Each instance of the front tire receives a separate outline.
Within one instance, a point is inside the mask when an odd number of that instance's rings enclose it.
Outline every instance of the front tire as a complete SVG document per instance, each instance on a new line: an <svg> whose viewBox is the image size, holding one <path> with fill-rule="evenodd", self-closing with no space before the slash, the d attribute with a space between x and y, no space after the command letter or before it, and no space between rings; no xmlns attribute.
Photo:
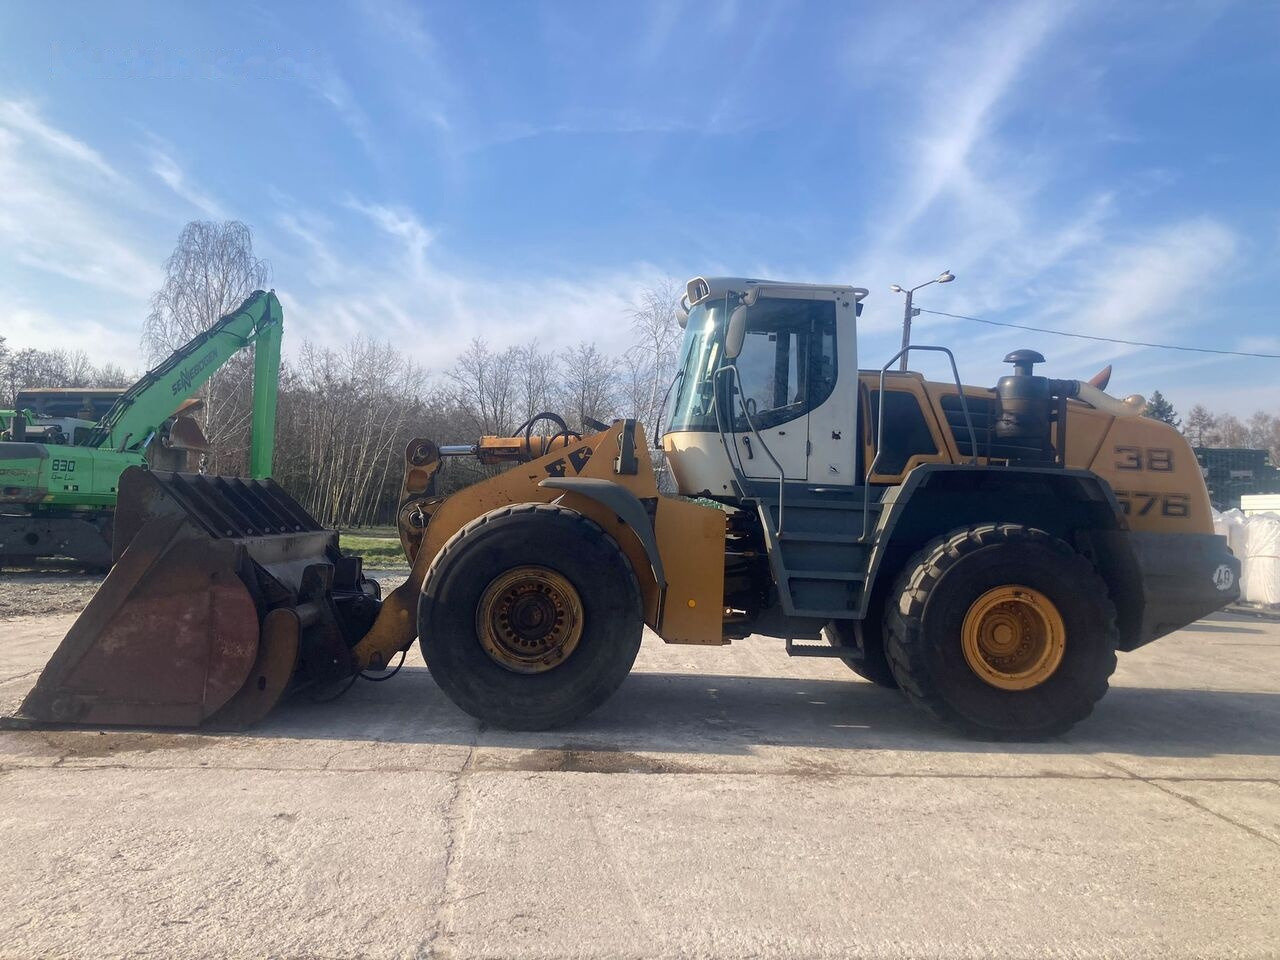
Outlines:
<svg viewBox="0 0 1280 960"><path fill-rule="evenodd" d="M893 674L909 699L968 735L995 740L1037 740L1059 735L1087 716L1104 693L1116 665L1117 617L1105 583L1091 564L1066 543L1039 530L1012 524L990 524L955 531L934 541L909 561L891 592L886 607L886 651Z"/></svg>
<svg viewBox="0 0 1280 960"><path fill-rule="evenodd" d="M862 621L833 620L823 629L823 636L831 647L850 648L859 654L855 657L842 658L842 662L857 675L879 686L889 689L898 689L898 683L893 674L885 652L881 619L877 616L874 620L870 617Z"/></svg>
<svg viewBox="0 0 1280 960"><path fill-rule="evenodd" d="M460 708L479 719L507 729L535 730L564 725L586 715L608 699L627 676L639 650L643 628L640 590L630 562L614 539L590 519L570 509L552 504L518 504L489 512L468 524L444 545L425 578L417 617L422 654L437 684Z"/></svg>

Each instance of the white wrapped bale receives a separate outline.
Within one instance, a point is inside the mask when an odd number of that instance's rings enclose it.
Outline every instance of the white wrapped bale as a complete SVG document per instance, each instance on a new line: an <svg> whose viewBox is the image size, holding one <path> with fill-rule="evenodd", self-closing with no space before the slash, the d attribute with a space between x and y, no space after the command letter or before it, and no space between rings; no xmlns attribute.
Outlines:
<svg viewBox="0 0 1280 960"><path fill-rule="evenodd" d="M1222 513L1212 509L1212 516L1215 534L1225 537L1231 551L1241 562L1240 589L1240 601L1248 601L1246 578L1247 559L1246 554L1246 537L1245 526L1247 519L1244 513L1238 509L1232 509Z"/></svg>
<svg viewBox="0 0 1280 960"><path fill-rule="evenodd" d="M1280 514L1269 513L1248 517L1244 524L1245 539L1244 550L1245 565L1242 574L1242 598L1251 603L1280 605Z"/></svg>
<svg viewBox="0 0 1280 960"><path fill-rule="evenodd" d="M1229 547L1236 556L1243 558L1245 554L1245 533L1244 528L1247 518L1241 510L1234 508L1222 513L1213 510L1213 521L1215 533L1227 538Z"/></svg>

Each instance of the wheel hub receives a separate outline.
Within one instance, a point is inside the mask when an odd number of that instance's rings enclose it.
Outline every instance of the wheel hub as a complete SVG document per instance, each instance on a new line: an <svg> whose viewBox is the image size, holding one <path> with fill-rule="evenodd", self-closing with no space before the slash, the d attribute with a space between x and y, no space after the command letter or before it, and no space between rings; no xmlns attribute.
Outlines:
<svg viewBox="0 0 1280 960"><path fill-rule="evenodd" d="M1051 677L1061 663L1065 649L1065 626L1057 607L1042 593L1026 586L1006 585L987 591L972 604L965 617L962 629L962 649L968 665L986 683L1004 690L1026 690L1039 685Z"/></svg>
<svg viewBox="0 0 1280 960"><path fill-rule="evenodd" d="M485 590L478 605L476 625L479 640L488 655L500 665L514 672L532 674L554 669L572 653L581 638L583 619L581 603L577 591L569 581L556 571L538 565L527 565L512 569L494 579Z"/></svg>

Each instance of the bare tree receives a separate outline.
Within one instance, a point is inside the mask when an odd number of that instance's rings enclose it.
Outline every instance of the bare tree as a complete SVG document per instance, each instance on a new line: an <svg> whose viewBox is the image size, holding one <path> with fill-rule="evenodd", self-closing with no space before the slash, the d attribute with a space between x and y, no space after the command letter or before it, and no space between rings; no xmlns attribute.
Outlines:
<svg viewBox="0 0 1280 960"><path fill-rule="evenodd" d="M127 372L121 367L112 363L108 363L96 368L92 378L91 386L100 387L127 387L137 380L138 376Z"/></svg>
<svg viewBox="0 0 1280 960"><path fill-rule="evenodd" d="M573 428L588 430L587 419L607 422L615 412L617 404L616 389L617 361L598 350L595 344L584 341L565 353L561 362L562 401L566 418Z"/></svg>
<svg viewBox="0 0 1280 960"><path fill-rule="evenodd" d="M1196 404L1189 411L1182 432L1194 446L1209 446L1215 443L1217 432L1217 419L1204 405Z"/></svg>
<svg viewBox="0 0 1280 960"><path fill-rule="evenodd" d="M1249 431L1238 418L1230 414L1223 414L1217 418L1218 445L1231 448L1249 447Z"/></svg>
<svg viewBox="0 0 1280 960"><path fill-rule="evenodd" d="M402 469L402 454L410 436L432 436L437 426L425 416L426 407L420 397L424 374L391 345L357 338L341 350L320 349L304 342L297 365L286 365L282 372L277 428L279 457L274 472L277 480L323 523L342 525L393 522Z"/></svg>
<svg viewBox="0 0 1280 960"><path fill-rule="evenodd" d="M103 387L127 386L138 378L126 374L120 367L110 364L95 368L85 350L68 351L63 349L45 350L27 348L13 352L6 350L0 352L0 407L9 407L16 401L16 392L32 388Z"/></svg>
<svg viewBox="0 0 1280 960"><path fill-rule="evenodd" d="M668 277L656 285L642 291L630 316L636 340L622 356L624 398L631 414L642 422L649 436L653 437L660 427L659 421L663 413L661 407L676 364L676 355L682 334L675 315L676 304L681 291L680 285Z"/></svg>
<svg viewBox="0 0 1280 960"><path fill-rule="evenodd" d="M270 274L269 264L253 255L251 229L241 221L191 221L183 228L175 249L165 264L166 276L163 286L152 298L152 309L144 325L143 342L150 362L160 361L175 348L209 327L240 304L253 291L266 285Z"/></svg>
<svg viewBox="0 0 1280 960"><path fill-rule="evenodd" d="M1215 414L1202 405L1197 404L1190 409L1182 431L1192 445L1207 447L1244 447L1268 450L1274 462L1280 460L1280 418L1260 410L1251 415L1246 423L1231 414Z"/></svg>
<svg viewBox="0 0 1280 960"><path fill-rule="evenodd" d="M518 391L516 416L523 422L548 409L554 404L555 390L555 369L554 354L543 353L535 342L515 349L512 372Z"/></svg>
<svg viewBox="0 0 1280 960"><path fill-rule="evenodd" d="M1262 411L1258 411L1251 416L1248 422L1249 442L1252 447L1268 450L1274 462L1280 463L1280 417L1269 415Z"/></svg>
<svg viewBox="0 0 1280 960"><path fill-rule="evenodd" d="M236 308L250 293L268 284L269 264L253 255L251 229L241 221L192 221L182 229L176 248L166 262L166 279L152 299L151 311L144 324L142 343L150 363L155 363ZM229 363L212 376L199 393L204 401L205 432L214 450L207 465L215 473L240 464L248 439L251 362Z"/></svg>
<svg viewBox="0 0 1280 960"><path fill-rule="evenodd" d="M509 348L499 353L494 353L483 338L476 337L458 358L448 376L455 386L458 405L473 416L475 433L482 435L509 435L515 424L517 396L511 373L517 364L519 352L516 348Z"/></svg>

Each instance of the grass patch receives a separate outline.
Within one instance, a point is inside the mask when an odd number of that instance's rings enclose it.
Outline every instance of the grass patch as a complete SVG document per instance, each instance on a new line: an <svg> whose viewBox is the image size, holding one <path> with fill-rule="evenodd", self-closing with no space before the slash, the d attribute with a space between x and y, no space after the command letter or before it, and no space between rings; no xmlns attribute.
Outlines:
<svg viewBox="0 0 1280 960"><path fill-rule="evenodd" d="M344 554L361 556L364 561L364 567L372 569L382 569L408 566L399 538L362 536L343 533L340 536L340 546Z"/></svg>

